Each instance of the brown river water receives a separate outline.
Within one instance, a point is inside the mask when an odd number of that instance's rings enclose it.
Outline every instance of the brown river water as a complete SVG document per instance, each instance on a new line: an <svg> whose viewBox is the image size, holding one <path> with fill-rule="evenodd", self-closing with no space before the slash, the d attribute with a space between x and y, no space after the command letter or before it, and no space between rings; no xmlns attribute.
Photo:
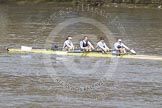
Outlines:
<svg viewBox="0 0 162 108"><path fill-rule="evenodd" d="M120 59L104 58L84 57L60 56L44 54L24 53L9 53L5 50L8 48L19 48L23 45L35 48L50 48L54 43L61 47L67 35L71 35L75 46L78 47L79 41L83 36L87 35L95 45L100 36L105 36L108 46L111 47L117 38L122 38L124 42L131 48L132 48L140 55L151 55L162 56L162 10L158 9L136 9L114 8L100 8L81 6L75 6L67 4L39 4L37 5L0 5L0 108L16 107L17 108L74 108L76 107L85 108L162 108L162 61L143 60L131 59Z"/></svg>

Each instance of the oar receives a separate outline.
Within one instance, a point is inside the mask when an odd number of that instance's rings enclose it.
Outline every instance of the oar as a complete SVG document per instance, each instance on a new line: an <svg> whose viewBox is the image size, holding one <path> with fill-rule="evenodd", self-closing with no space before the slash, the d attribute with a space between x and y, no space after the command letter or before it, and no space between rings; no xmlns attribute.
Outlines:
<svg viewBox="0 0 162 108"><path fill-rule="evenodd" d="M136 55L136 53L132 48L130 51L131 53Z"/></svg>
<svg viewBox="0 0 162 108"><path fill-rule="evenodd" d="M31 51L32 49L32 47L25 46L21 46L21 50L24 51Z"/></svg>
<svg viewBox="0 0 162 108"><path fill-rule="evenodd" d="M135 51L132 49L131 49L127 51L131 52L129 53L136 55L136 51Z"/></svg>

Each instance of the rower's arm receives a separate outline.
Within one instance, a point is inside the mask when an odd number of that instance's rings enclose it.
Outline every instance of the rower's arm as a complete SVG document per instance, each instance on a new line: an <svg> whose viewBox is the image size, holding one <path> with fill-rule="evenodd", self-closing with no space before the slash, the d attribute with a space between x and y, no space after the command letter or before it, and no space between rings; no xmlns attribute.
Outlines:
<svg viewBox="0 0 162 108"><path fill-rule="evenodd" d="M102 49L103 51L104 49L103 44L100 42L98 43L98 47Z"/></svg>
<svg viewBox="0 0 162 108"><path fill-rule="evenodd" d="M107 49L109 49L107 45L106 44L105 42L104 44Z"/></svg>
<svg viewBox="0 0 162 108"><path fill-rule="evenodd" d="M126 46L126 45L122 43L122 45L125 49L130 50L130 48Z"/></svg>
<svg viewBox="0 0 162 108"><path fill-rule="evenodd" d="M71 48L73 46L69 45L68 41L67 40L65 43L67 47Z"/></svg>
<svg viewBox="0 0 162 108"><path fill-rule="evenodd" d="M71 42L71 47L74 48L73 42L72 44Z"/></svg>
<svg viewBox="0 0 162 108"><path fill-rule="evenodd" d="M63 48L64 49L66 45L66 44L64 41Z"/></svg>
<svg viewBox="0 0 162 108"><path fill-rule="evenodd" d="M88 41L88 45L93 49L95 49L92 44Z"/></svg>
<svg viewBox="0 0 162 108"><path fill-rule="evenodd" d="M114 49L117 50L118 50L118 43L115 43L114 45Z"/></svg>
<svg viewBox="0 0 162 108"><path fill-rule="evenodd" d="M83 49L84 49L83 45L83 41L80 41L80 48Z"/></svg>
<svg viewBox="0 0 162 108"><path fill-rule="evenodd" d="M74 48L74 45L71 40L70 43L71 48Z"/></svg>

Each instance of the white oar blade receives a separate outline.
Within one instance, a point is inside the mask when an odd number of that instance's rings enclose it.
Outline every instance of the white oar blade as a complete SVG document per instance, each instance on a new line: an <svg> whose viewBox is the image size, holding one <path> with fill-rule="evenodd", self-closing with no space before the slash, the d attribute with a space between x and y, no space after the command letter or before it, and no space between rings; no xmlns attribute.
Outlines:
<svg viewBox="0 0 162 108"><path fill-rule="evenodd" d="M24 51L31 51L32 49L32 47L22 46L21 45L21 50Z"/></svg>
<svg viewBox="0 0 162 108"><path fill-rule="evenodd" d="M132 54L136 54L136 53L132 48L130 51Z"/></svg>

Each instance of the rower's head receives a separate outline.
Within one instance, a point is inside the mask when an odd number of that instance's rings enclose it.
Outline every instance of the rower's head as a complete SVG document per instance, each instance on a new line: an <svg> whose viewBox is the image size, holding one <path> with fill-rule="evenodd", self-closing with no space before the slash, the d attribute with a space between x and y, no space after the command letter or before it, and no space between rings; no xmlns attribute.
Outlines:
<svg viewBox="0 0 162 108"><path fill-rule="evenodd" d="M122 41L122 39L118 39L118 42L121 43Z"/></svg>
<svg viewBox="0 0 162 108"><path fill-rule="evenodd" d="M70 36L68 36L66 40L72 40L72 37Z"/></svg>
<svg viewBox="0 0 162 108"><path fill-rule="evenodd" d="M84 40L87 41L88 41L88 37L86 36L84 36Z"/></svg>
<svg viewBox="0 0 162 108"><path fill-rule="evenodd" d="M104 42L104 37L100 37L100 41L103 42Z"/></svg>

